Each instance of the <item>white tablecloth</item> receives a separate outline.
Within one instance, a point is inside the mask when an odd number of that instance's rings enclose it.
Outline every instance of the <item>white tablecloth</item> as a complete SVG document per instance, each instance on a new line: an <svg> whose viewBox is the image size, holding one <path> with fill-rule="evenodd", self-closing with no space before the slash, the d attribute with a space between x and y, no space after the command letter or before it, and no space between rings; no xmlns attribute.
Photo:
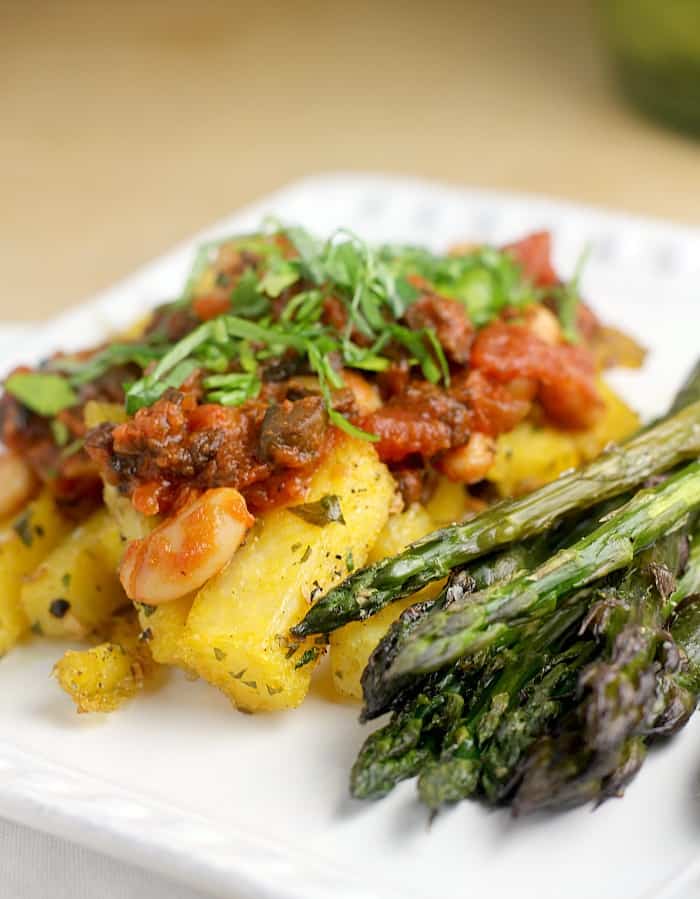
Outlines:
<svg viewBox="0 0 700 899"><path fill-rule="evenodd" d="M211 899L211 893L206 896L152 874L31 829L0 819L0 896L4 899Z"/></svg>

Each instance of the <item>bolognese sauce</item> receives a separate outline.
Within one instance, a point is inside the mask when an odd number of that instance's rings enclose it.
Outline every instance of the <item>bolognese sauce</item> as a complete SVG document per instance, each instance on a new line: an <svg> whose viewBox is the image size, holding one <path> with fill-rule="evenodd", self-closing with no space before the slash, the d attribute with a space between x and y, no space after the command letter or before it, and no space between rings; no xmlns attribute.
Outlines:
<svg viewBox="0 0 700 899"><path fill-rule="evenodd" d="M130 354L128 341L114 365L104 364L105 347L70 357L57 354L42 367L71 383L75 401L49 416L12 391L12 378L0 403L1 431L5 446L26 458L38 477L68 503L98 499L103 479L114 485L145 515L167 514L200 491L215 487L236 487L255 514L299 499L341 427L373 442L380 459L389 465L406 502L427 498L437 470L457 480L467 468L451 452L478 445L486 469L491 441L534 413L562 429L589 429L602 408L596 385L596 342L603 331L592 311L578 302L576 343L566 338L555 315L561 283L551 263L549 234L539 233L494 252L504 272L492 275L501 298L485 311L482 300L460 297L460 286L478 270L452 257L407 263L405 272L388 253L353 286L354 251L328 250L321 275L299 242L284 234L257 238L252 250L223 243L199 286L185 299L155 311ZM142 389L138 408L124 421L86 428L83 412L88 401L128 403L136 382ZM236 317L229 342L196 343L204 327L225 331L231 311ZM173 351L181 357L160 386L156 377ZM90 363L100 369L91 381L79 375ZM538 309L547 315L545 332L535 324ZM180 383L173 374L190 362ZM510 296L495 275L511 282ZM186 358L187 340L196 348Z"/></svg>

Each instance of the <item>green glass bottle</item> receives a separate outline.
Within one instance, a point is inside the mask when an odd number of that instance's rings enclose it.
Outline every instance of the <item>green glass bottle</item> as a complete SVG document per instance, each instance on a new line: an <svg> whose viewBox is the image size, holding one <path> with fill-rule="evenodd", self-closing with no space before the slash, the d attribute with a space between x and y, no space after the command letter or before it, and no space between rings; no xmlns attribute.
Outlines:
<svg viewBox="0 0 700 899"><path fill-rule="evenodd" d="M700 0L597 0L605 33L612 50L621 85L626 93L641 109L672 126L700 135Z"/></svg>

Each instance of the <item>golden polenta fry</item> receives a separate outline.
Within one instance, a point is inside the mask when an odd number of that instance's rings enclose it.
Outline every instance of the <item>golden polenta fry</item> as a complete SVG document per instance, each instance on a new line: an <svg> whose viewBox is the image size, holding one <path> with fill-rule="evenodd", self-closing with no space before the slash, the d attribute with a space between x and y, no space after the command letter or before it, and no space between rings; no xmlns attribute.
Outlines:
<svg viewBox="0 0 700 899"><path fill-rule="evenodd" d="M346 576L350 568L363 565L372 546L386 521L394 490L394 481L370 444L353 438L343 438L315 472L304 506L270 511L259 519L227 568L214 578L196 595L182 639L186 662L190 668L225 692L240 708L250 711L290 708L299 705L307 693L315 663L323 650L323 641L290 642L288 632L315 600Z"/></svg>
<svg viewBox="0 0 700 899"><path fill-rule="evenodd" d="M70 532L74 525L61 514L50 491L45 488L35 500L29 503L22 512L0 531L0 655L6 653L29 627L30 621L25 613L20 600L23 581Z"/></svg>
<svg viewBox="0 0 700 899"><path fill-rule="evenodd" d="M393 603L365 621L352 622L330 634L330 662L334 688L340 695L356 699L362 699L361 676L370 655L395 619L407 607L438 592L442 581L428 586L418 595ZM424 506L415 503L402 512L390 517L372 548L366 561L370 564L398 553L407 545L433 531L437 526ZM449 508L449 503L445 501L442 508ZM461 485L450 485L463 490Z"/></svg>
<svg viewBox="0 0 700 899"><path fill-rule="evenodd" d="M157 607L144 603L135 602L134 606L138 613L141 630L147 635L152 656L158 663L166 665L178 665L187 669L181 646L181 640L189 611L194 600L194 594L190 594ZM104 489L104 502L117 524L125 547L129 541L143 538L160 522L156 516L148 518L135 509L129 499L120 495L114 487L107 485Z"/></svg>
<svg viewBox="0 0 700 899"><path fill-rule="evenodd" d="M186 660L186 653L182 642L187 620L195 598L194 594L189 594L173 601L156 607L141 603L135 603L142 631L147 635L152 656L159 664L176 665L189 670L189 666Z"/></svg>
<svg viewBox="0 0 700 899"><path fill-rule="evenodd" d="M513 430L498 437L496 448L496 458L486 478L496 485L501 496L519 495L537 488L554 479L563 472L593 459L610 443L619 442L634 433L639 427L639 416L601 379L598 383L598 389L604 404L603 414L592 427L583 431L565 431L550 425L542 425L529 421L522 422Z"/></svg>
<svg viewBox="0 0 700 899"><path fill-rule="evenodd" d="M123 548L123 542L117 525L106 509L99 509L75 529L53 549L26 579L21 592L22 607L32 627L37 633L54 637L81 637L87 635L109 619L115 610L128 604L118 577L117 571Z"/></svg>
<svg viewBox="0 0 700 899"><path fill-rule="evenodd" d="M73 700L79 712L109 712L117 708L125 701L134 696L155 673L157 667L151 655L147 635L141 632L137 616L133 610L128 610L127 614L115 616L105 629L107 640L98 645L85 650L66 652L54 667L54 675L62 688Z"/></svg>

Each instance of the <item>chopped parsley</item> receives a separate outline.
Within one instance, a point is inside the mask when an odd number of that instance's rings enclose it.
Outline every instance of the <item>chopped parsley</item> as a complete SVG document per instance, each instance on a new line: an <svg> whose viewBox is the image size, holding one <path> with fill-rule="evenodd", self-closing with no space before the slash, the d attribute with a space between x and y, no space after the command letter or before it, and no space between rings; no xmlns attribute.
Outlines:
<svg viewBox="0 0 700 899"><path fill-rule="evenodd" d="M125 386L128 415L154 403L170 388L179 388L196 372L201 372L205 401L234 407L260 395L265 367L282 357L296 360L298 370L315 374L331 423L353 436L376 441L333 408L334 392L344 388L342 369L378 372L388 369L398 353L429 382L449 384L450 370L442 347L433 329L412 330L401 323L409 306L427 289L462 302L476 327L485 325L506 308L520 308L541 298L541 294L524 276L520 264L507 252L483 246L463 255L441 255L413 246L370 246L344 228L322 241L302 228L267 221L262 232L211 242L200 248L181 298L163 309L188 310L193 300L215 287L229 305L219 316L200 324L175 343L157 328L137 340L115 342L88 357L66 355L50 360L40 372L17 372L6 379L6 389L31 410L50 419L55 441L67 454L75 450L67 428L53 417L80 401L80 389L117 367L132 366L142 373ZM222 246L241 256L242 272L215 274L216 257ZM571 339L576 281L560 302L560 316L565 331ZM333 319L325 314L328 297L339 304L340 315Z"/></svg>
<svg viewBox="0 0 700 899"><path fill-rule="evenodd" d="M578 260L573 276L570 281L559 286L554 291L558 315L564 338L571 343L576 343L579 339L577 323L577 315L580 298L580 284L582 273L591 252L591 246L587 244Z"/></svg>
<svg viewBox="0 0 700 899"><path fill-rule="evenodd" d="M9 376L5 382L5 390L11 394L30 410L42 416L49 417L53 416L65 409L75 405L78 401L78 396L67 380L62 375L37 371L35 372L17 372Z"/></svg>
<svg viewBox="0 0 700 899"><path fill-rule="evenodd" d="M463 257L438 256L412 247L371 248L352 233L341 229L327 241L319 241L302 228L277 226L270 233L231 240L232 248L250 249L261 259L260 264L246 268L230 293L230 310L202 324L161 355L153 369L129 387L126 406L129 414L156 401L170 387L179 387L196 368L208 373L203 380L207 401L236 406L258 395L261 387L260 366L267 361L290 352L302 357L319 382L333 424L355 436L373 439L332 408L332 392L345 386L337 366L376 372L388 369L392 357L384 353L389 344L402 348L409 361L430 383L449 382L449 369L441 346L432 329L412 330L398 323L420 292L410 281L417 274L436 289L463 302L478 324L490 319L506 306L521 306L536 299L535 292L523 279L518 264L507 254L487 247ZM181 303L190 301L196 294L201 280L211 265L220 242L205 246L196 261ZM327 295L339 299L347 323L345 327L331 326L323 320L323 300ZM272 302L291 287L297 290L274 319L271 314ZM298 254L289 259L284 244Z"/></svg>
<svg viewBox="0 0 700 899"><path fill-rule="evenodd" d="M58 419L54 418L50 420L50 426L54 442L59 447L64 447L70 442L70 432L66 424Z"/></svg>
<svg viewBox="0 0 700 899"><path fill-rule="evenodd" d="M29 507L15 520L12 526L13 529L23 544L27 547L31 547L33 543L34 535L31 524L32 514L33 510Z"/></svg>
<svg viewBox="0 0 700 899"><path fill-rule="evenodd" d="M322 651L318 647L313 647L304 651L304 652L294 666L295 670L299 669L317 660Z"/></svg>
<svg viewBox="0 0 700 899"><path fill-rule="evenodd" d="M267 691L270 696L274 696L280 694L283 690L282 686L277 687L273 687L268 684L265 684Z"/></svg>
<svg viewBox="0 0 700 899"><path fill-rule="evenodd" d="M338 496L334 494L327 494L317 501L288 507L288 511L309 523L319 527L323 527L331 523L346 524Z"/></svg>

